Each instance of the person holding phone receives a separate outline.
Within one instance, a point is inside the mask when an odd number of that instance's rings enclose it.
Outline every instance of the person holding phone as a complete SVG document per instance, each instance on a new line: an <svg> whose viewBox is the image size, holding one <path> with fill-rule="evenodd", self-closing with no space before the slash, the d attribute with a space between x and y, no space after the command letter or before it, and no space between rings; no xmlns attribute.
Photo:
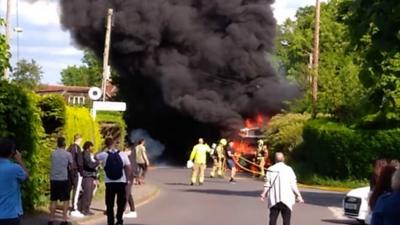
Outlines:
<svg viewBox="0 0 400 225"><path fill-rule="evenodd" d="M20 184L28 178L29 174L24 163L20 152L16 150L14 142L8 139L0 138L0 207L0 225L21 225L21 220L20 218L23 214L22 202L21 197L21 191ZM14 157L15 163L10 160Z"/></svg>

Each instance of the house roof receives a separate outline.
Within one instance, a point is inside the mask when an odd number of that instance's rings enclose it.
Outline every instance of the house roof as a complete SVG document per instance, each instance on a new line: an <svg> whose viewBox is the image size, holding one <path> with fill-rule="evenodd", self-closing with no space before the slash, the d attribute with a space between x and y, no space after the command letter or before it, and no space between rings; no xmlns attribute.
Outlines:
<svg viewBox="0 0 400 225"><path fill-rule="evenodd" d="M77 86L73 86L55 85L40 85L36 92L39 93L88 93L90 87Z"/></svg>

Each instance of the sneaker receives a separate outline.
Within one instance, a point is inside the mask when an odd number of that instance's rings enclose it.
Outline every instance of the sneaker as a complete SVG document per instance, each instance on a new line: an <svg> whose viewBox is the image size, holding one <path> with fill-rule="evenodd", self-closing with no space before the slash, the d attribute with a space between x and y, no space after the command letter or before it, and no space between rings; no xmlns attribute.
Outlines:
<svg viewBox="0 0 400 225"><path fill-rule="evenodd" d="M75 210L70 213L72 217L74 217L81 218L86 216L80 212L76 210Z"/></svg>
<svg viewBox="0 0 400 225"><path fill-rule="evenodd" d="M83 212L83 215L87 216L91 216L95 215L95 213L91 211L87 211L89 212Z"/></svg>
<svg viewBox="0 0 400 225"><path fill-rule="evenodd" d="M191 181L190 186L193 186L195 184L192 182Z"/></svg>
<svg viewBox="0 0 400 225"><path fill-rule="evenodd" d="M233 179L235 178L232 178L228 181L231 183L235 183L237 182Z"/></svg>
<svg viewBox="0 0 400 225"><path fill-rule="evenodd" d="M127 213L125 213L123 217L126 218L137 218L137 212L135 211L131 211Z"/></svg>
<svg viewBox="0 0 400 225"><path fill-rule="evenodd" d="M122 222L118 222L114 225L123 225L123 223Z"/></svg>

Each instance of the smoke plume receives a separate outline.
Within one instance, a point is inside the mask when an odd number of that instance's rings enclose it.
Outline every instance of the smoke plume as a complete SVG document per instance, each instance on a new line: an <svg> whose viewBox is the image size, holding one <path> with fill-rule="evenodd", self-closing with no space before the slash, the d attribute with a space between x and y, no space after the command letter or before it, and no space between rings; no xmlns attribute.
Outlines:
<svg viewBox="0 0 400 225"><path fill-rule="evenodd" d="M132 143L137 143L140 139L144 139L145 141L145 145L147 150L147 154L152 164L157 163L158 163L158 161L162 155L165 149L165 146L158 141L153 139L148 133L148 132L142 129L135 129L130 133L129 138Z"/></svg>
<svg viewBox="0 0 400 225"><path fill-rule="evenodd" d="M100 57L104 48L105 20L109 8L114 8L114 16L112 32L111 57L112 66L118 70L120 76L113 80L119 86L121 98L128 102L127 118L131 128L142 127L150 131L151 135L168 141L177 135L187 137L190 131L191 135L210 136L217 135L221 132L225 135L230 135L242 127L244 117L252 117L259 113L270 114L281 110L283 101L293 97L297 90L278 77L268 57L273 53L276 24L271 6L274 0L97 0L61 0L62 26L71 33L77 45L93 50Z"/></svg>

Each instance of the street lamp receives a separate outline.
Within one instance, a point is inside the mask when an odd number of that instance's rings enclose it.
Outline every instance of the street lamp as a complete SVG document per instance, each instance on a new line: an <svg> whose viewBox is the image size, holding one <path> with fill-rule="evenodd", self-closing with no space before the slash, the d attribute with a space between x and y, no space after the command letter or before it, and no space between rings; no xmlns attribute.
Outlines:
<svg viewBox="0 0 400 225"><path fill-rule="evenodd" d="M17 63L19 60L19 54L20 50L19 46L20 48L19 39L19 34L23 32L23 29L21 27L17 26L13 29L16 34L17 38Z"/></svg>
<svg viewBox="0 0 400 225"><path fill-rule="evenodd" d="M301 51L301 53L306 54L309 56L308 67L309 70L311 71L313 69L313 53L312 53L308 51ZM283 47L289 47L290 45L289 41L285 40L281 40L280 43ZM311 72L308 75L308 81L312 86L312 77Z"/></svg>

